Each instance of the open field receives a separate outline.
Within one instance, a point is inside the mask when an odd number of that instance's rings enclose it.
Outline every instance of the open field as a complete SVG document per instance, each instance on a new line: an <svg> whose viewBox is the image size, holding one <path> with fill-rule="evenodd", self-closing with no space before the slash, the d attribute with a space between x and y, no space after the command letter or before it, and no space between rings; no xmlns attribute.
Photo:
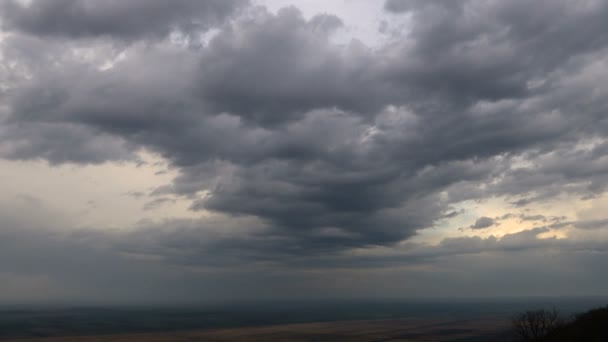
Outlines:
<svg viewBox="0 0 608 342"><path fill-rule="evenodd" d="M34 342L116 342L139 341L162 342L185 341L212 341L216 342L227 341L356 341L360 342L375 341L456 341L462 342L469 341L500 341L507 326L507 320L503 317L484 317L477 319L465 319L443 318L427 319L415 318L388 320L347 321L333 322L292 324L237 328L183 331L163 333L115 334L109 335L57 337L17 339L4 341Z"/></svg>
<svg viewBox="0 0 608 342"><path fill-rule="evenodd" d="M324 301L256 302L221 303L189 307L71 307L7 307L0 309L0 341L46 342L159 341L381 341L503 341L496 336L507 329L511 317L528 309L556 307L565 317L607 303L606 298L535 298L476 301L414 301L380 300L354 301L328 300Z"/></svg>

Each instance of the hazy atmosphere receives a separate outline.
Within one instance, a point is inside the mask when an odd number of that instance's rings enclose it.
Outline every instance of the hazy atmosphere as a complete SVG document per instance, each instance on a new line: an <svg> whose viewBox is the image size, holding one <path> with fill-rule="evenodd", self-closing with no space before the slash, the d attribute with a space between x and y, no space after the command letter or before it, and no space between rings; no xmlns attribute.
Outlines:
<svg viewBox="0 0 608 342"><path fill-rule="evenodd" d="M354 298L458 298L528 296L607 296L608 286L608 0L503 1L313 0L127 0L0 0L0 303L183 304L230 300Z"/></svg>

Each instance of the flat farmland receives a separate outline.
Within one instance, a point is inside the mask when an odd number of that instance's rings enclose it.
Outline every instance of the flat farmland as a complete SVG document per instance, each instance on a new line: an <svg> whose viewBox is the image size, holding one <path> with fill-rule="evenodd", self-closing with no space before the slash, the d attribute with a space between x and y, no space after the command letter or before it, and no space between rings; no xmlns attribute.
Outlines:
<svg viewBox="0 0 608 342"><path fill-rule="evenodd" d="M359 342L384 341L456 341L460 342L471 341L502 341L505 336L505 331L508 327L508 320L503 317L483 317L464 319L442 318L425 319L417 318L382 320L344 321L332 322L273 325L268 326L184 331L162 333L140 333L34 338L3 340L7 341L32 342L115 342L140 341L158 342L189 341L294 341L355 341Z"/></svg>

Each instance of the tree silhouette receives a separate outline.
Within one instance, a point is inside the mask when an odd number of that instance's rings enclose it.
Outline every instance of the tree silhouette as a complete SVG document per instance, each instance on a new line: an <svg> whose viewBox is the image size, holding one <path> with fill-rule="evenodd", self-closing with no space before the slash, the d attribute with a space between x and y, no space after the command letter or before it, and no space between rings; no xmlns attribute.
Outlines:
<svg viewBox="0 0 608 342"><path fill-rule="evenodd" d="M536 342L540 341L551 332L563 324L559 314L557 310L554 308L551 310L547 310L543 309L539 310L530 310L522 313L516 316L512 319L512 329L518 341L527 342Z"/></svg>

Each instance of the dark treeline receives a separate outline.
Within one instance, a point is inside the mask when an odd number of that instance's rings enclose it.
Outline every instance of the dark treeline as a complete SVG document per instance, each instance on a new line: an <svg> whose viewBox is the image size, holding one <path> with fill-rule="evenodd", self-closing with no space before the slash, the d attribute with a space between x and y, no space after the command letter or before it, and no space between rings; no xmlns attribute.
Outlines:
<svg viewBox="0 0 608 342"><path fill-rule="evenodd" d="M512 322L512 329L517 341L528 342L553 342L570 341L603 342L608 341L608 306L594 309L575 315L568 319L562 318L556 310L537 310L527 311L516 316Z"/></svg>

